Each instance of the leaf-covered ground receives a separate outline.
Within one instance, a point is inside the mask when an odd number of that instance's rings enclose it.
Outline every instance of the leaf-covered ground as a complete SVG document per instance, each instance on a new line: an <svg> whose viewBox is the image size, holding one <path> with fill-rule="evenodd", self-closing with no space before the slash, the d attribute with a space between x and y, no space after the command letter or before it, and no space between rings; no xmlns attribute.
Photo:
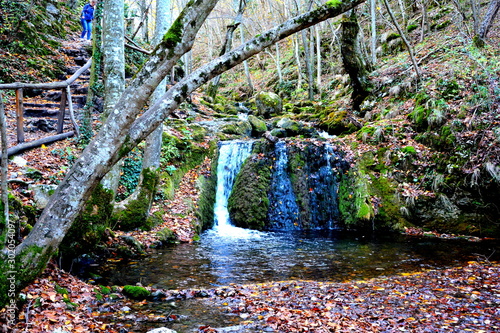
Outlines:
<svg viewBox="0 0 500 333"><path fill-rule="evenodd" d="M500 264L496 262L469 262L467 266L377 278L366 281L349 281L342 283L330 283L311 281L286 281L247 285L236 285L206 290L182 290L170 291L154 290L160 297L155 301L132 301L122 295L119 287L108 290L102 287L87 284L51 265L41 277L23 291L26 300L19 313L19 322L12 328L3 327L3 331L16 332L51 332L58 328L71 332L116 332L143 331L161 324L168 327L168 323L180 319L175 310L159 313L145 306L143 310L130 311L150 302L169 302L201 297L208 307L218 307L229 316L240 317L240 332L469 332L498 332L500 328ZM201 324L198 332L217 332L216 328ZM130 322L143 322L141 329L132 330Z"/></svg>

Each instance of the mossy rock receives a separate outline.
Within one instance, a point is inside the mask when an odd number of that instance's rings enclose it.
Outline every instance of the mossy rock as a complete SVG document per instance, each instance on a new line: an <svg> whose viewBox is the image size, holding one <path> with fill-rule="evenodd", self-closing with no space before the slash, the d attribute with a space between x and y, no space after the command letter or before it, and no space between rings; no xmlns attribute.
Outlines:
<svg viewBox="0 0 500 333"><path fill-rule="evenodd" d="M137 286L127 285L123 287L122 292L124 295L132 299L138 300L142 300L148 297L149 297L150 293L146 288L139 286Z"/></svg>
<svg viewBox="0 0 500 333"><path fill-rule="evenodd" d="M303 125L296 121L292 120L288 118L282 118L277 122L276 126L286 131L288 137L289 136L295 136L300 134L303 127Z"/></svg>
<svg viewBox="0 0 500 333"><path fill-rule="evenodd" d="M178 239L174 232L170 229L168 228L164 228L159 231L156 234L159 240L164 244L174 244L178 242Z"/></svg>
<svg viewBox="0 0 500 333"><path fill-rule="evenodd" d="M353 125L349 119L347 111L343 110L338 111L332 110L331 112L327 112L327 115L321 119L321 127L325 128L328 132L328 133L336 135L347 134L354 132L358 129L355 125Z"/></svg>
<svg viewBox="0 0 500 333"><path fill-rule="evenodd" d="M408 31L406 32L411 32L419 27L419 25L417 24L411 24L409 25L408 25L406 29Z"/></svg>
<svg viewBox="0 0 500 333"><path fill-rule="evenodd" d="M275 137L279 138L283 138L287 137L287 131L284 129L278 128L274 128L276 129L271 130L270 134Z"/></svg>
<svg viewBox="0 0 500 333"><path fill-rule="evenodd" d="M71 227L65 236L59 248L63 254L74 258L80 254L91 252L96 249L103 238L105 234L105 230L111 226L113 208L112 201L113 195L112 191L105 189L100 183L93 192L85 207L78 217L76 218Z"/></svg>
<svg viewBox="0 0 500 333"><path fill-rule="evenodd" d="M232 192L228 201L228 210L232 221L236 226L253 229L260 230L264 229L267 219L267 214L269 206L268 192L270 187L271 169L270 159L258 154L259 150L259 146L254 148L254 154L247 158L235 180ZM263 149L268 146L262 146Z"/></svg>
<svg viewBox="0 0 500 333"><path fill-rule="evenodd" d="M255 98L257 109L257 115L262 117L265 119L269 119L270 117L282 115L283 107L281 98L277 94L270 92L262 92L262 91L257 94Z"/></svg>
<svg viewBox="0 0 500 333"><path fill-rule="evenodd" d="M198 201L198 210L196 214L198 218L199 222L199 228L196 233L201 233L201 231L209 229L213 227L214 221L214 206L216 197L217 175L216 171L217 169L217 165L218 155L212 157L211 170L210 175L204 176L200 176L199 181L199 187L201 188L200 195Z"/></svg>
<svg viewBox="0 0 500 333"><path fill-rule="evenodd" d="M245 137L249 137L251 134L252 129L252 125L247 121L237 121L235 122L231 122L226 124L221 127L221 132L225 134L241 136Z"/></svg>
<svg viewBox="0 0 500 333"><path fill-rule="evenodd" d="M267 131L267 127L266 122L253 115L249 115L248 118L248 120L252 127L252 133L257 134L261 134Z"/></svg>
<svg viewBox="0 0 500 333"><path fill-rule="evenodd" d="M340 202L339 206L344 222L348 227L364 229L374 229L383 230L400 231L406 226L411 226L409 222L402 214L400 208L404 205L400 200L396 190L397 184L379 172L382 168L376 167L383 163L383 154L375 155L371 152L367 152L357 161L356 166L343 176L339 192L339 196Z"/></svg>

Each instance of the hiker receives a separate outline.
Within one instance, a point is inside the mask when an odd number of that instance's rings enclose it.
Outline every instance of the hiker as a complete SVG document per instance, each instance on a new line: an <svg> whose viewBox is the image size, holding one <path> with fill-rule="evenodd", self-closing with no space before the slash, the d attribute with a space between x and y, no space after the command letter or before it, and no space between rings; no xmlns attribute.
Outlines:
<svg viewBox="0 0 500 333"><path fill-rule="evenodd" d="M92 21L94 13L94 9L96 2L95 0L90 0L90 2L86 4L83 8L81 15L81 23L83 30L81 34L81 39L84 39L85 35L87 35L87 40L91 40Z"/></svg>

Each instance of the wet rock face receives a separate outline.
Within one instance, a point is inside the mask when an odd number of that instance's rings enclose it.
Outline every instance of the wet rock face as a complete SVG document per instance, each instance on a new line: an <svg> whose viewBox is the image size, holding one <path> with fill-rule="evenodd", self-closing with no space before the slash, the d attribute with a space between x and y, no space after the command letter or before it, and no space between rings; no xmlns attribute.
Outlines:
<svg viewBox="0 0 500 333"><path fill-rule="evenodd" d="M310 142L288 143L281 141L274 145L262 142L254 145L254 152L246 161L237 177L229 201L228 207L231 220L236 226L261 230L330 229L337 227L340 218L337 193L340 176L348 166L330 145L324 143L317 145Z"/></svg>

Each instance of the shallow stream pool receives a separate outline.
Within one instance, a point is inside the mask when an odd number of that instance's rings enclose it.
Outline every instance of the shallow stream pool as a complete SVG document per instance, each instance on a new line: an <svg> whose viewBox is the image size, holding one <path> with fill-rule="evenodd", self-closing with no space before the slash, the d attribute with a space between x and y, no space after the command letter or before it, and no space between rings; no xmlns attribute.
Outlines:
<svg viewBox="0 0 500 333"><path fill-rule="evenodd" d="M432 268L440 268L456 266L468 261L500 254L500 250L495 252L495 244L482 242L476 243L463 240L447 240L428 238L419 239L404 237L358 237L338 232L259 232L235 228L222 230L211 230L203 234L199 243L191 244L181 244L156 250L150 255L138 261L131 261L117 264L108 263L100 268L99 274L104 276L107 284L123 285L140 283L157 288L172 289L205 288L227 285L232 283L243 284L294 279L340 282L355 279L362 279Z"/></svg>

